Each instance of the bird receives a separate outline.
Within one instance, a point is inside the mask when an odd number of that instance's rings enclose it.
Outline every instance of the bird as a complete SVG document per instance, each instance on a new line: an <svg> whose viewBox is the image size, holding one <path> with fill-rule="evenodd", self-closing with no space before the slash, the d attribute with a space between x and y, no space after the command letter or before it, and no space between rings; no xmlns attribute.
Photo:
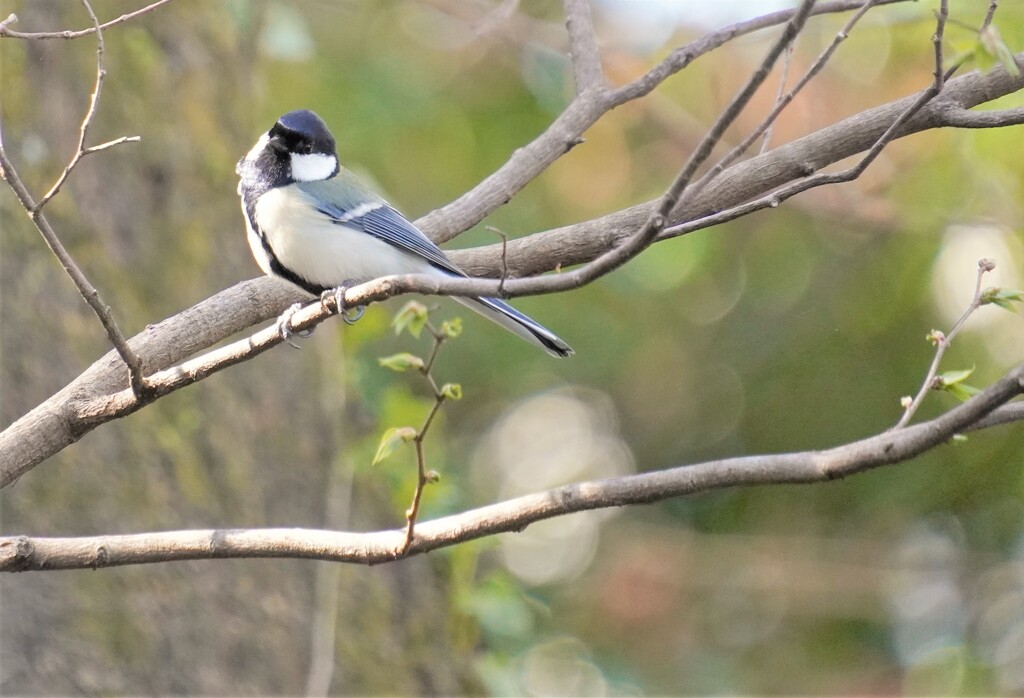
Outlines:
<svg viewBox="0 0 1024 698"><path fill-rule="evenodd" d="M302 109L283 114L237 164L238 187L251 253L264 273L282 278L315 295L336 292L335 299L344 297L335 290L384 276L399 274L427 274L443 278L468 278L420 229L347 169L340 165L334 137L324 121L313 111ZM460 303L556 357L568 357L574 353L571 347L549 330L497 297L452 297ZM286 340L290 326L284 315L279 327Z"/></svg>

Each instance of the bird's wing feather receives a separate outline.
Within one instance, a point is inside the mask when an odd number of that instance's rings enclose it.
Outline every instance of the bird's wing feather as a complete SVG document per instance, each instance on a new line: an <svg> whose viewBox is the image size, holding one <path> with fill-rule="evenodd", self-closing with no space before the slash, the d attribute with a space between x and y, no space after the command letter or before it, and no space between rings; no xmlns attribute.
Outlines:
<svg viewBox="0 0 1024 698"><path fill-rule="evenodd" d="M401 249L426 260L439 269L458 276L466 275L445 256L443 251L400 213L346 171L334 178L321 181L297 183L298 188L310 196L318 210L336 223L361 230Z"/></svg>

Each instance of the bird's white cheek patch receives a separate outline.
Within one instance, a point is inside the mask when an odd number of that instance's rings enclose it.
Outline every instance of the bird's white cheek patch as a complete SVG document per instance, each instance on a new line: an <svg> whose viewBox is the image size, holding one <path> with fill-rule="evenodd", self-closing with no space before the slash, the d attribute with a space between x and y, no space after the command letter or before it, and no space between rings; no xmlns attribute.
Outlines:
<svg viewBox="0 0 1024 698"><path fill-rule="evenodd" d="M307 154L291 153L291 175L294 180L300 182L307 182L324 180L332 176L337 168L337 160L333 155L317 154Z"/></svg>

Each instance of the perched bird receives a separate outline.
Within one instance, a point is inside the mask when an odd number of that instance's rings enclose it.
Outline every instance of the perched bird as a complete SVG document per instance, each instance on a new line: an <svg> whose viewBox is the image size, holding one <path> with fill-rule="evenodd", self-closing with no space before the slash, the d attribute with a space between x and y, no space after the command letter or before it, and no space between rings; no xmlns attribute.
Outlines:
<svg viewBox="0 0 1024 698"><path fill-rule="evenodd" d="M428 238L405 217L339 164L334 137L320 117L308 110L296 110L283 115L235 167L240 177L239 190L252 253L263 272L284 278L311 293L321 294L335 288L394 274L429 274L448 278L467 276ZM574 351L553 333L497 298L452 298L555 356L566 357ZM287 333L287 321L281 327Z"/></svg>

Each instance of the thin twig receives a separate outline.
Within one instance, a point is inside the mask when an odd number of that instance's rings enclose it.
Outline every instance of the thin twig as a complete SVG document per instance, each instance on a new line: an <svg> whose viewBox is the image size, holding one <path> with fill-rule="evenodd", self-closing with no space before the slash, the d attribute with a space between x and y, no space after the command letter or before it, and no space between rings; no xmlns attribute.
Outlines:
<svg viewBox="0 0 1024 698"><path fill-rule="evenodd" d="M507 248L508 236L501 230L493 226L488 225L485 229L498 235L501 240L501 272L498 279L498 297L504 297L504 288L505 282L509 275L507 259Z"/></svg>
<svg viewBox="0 0 1024 698"><path fill-rule="evenodd" d="M969 317L983 305L982 298L982 282L985 274L995 268L995 263L988 259L980 259L978 263L975 291L969 306L956 322L948 333L944 335L935 331L929 336L936 338L936 351L925 378L915 397L906 405L903 415L892 429L900 429L906 427L923 402L929 392L934 386L935 380L942 358L954 339L965 325Z"/></svg>
<svg viewBox="0 0 1024 698"><path fill-rule="evenodd" d="M80 0L94 25L97 44L96 73L95 81L88 108L79 128L79 137L75 152L66 167L47 193L39 200L32 212L41 211L52 198L58 193L71 172L86 153L85 142L98 106L106 73L104 65L104 54L105 48L103 34L97 17L88 0Z"/></svg>
<svg viewBox="0 0 1024 698"><path fill-rule="evenodd" d="M132 143L141 142L141 138L138 136L125 136L94 146L86 148L82 153L84 155L95 153L125 143Z"/></svg>
<svg viewBox="0 0 1024 698"><path fill-rule="evenodd" d="M786 85L788 81L789 70L791 65L795 47L792 43L786 49L783 55L780 78L775 100L775 109L781 105L786 93ZM759 154L762 154L769 149L774 123L773 119L763 130L763 136Z"/></svg>
<svg viewBox="0 0 1024 698"><path fill-rule="evenodd" d="M128 367L131 389L138 396L145 395L147 388L141 360L128 345L113 316L110 307L102 300L97 289L89 281L82 270L67 251L45 216L42 209L58 192L70 173L87 151L84 147L90 124L96 112L105 73L103 62L104 44L99 22L88 0L80 0L94 24L97 41L97 73L94 88L87 112L80 127L80 133L75 155L46 195L37 203L33 199L6 154L0 133L0 164L4 177L48 246L99 320L112 344ZM127 142L135 137L120 139L96 147L101 150L120 142Z"/></svg>
<svg viewBox="0 0 1024 698"><path fill-rule="evenodd" d="M992 23L998 7L998 0L990 0L989 6L981 28L982 31L986 30Z"/></svg>
<svg viewBox="0 0 1024 698"><path fill-rule="evenodd" d="M978 129L993 128L1024 124L1024 106L1002 110L995 110L975 111L957 108L950 109L944 115L946 125L956 128Z"/></svg>
<svg viewBox="0 0 1024 698"><path fill-rule="evenodd" d="M150 12L172 0L158 0L158 1L133 12L122 15L115 19L102 24L96 24L92 27L78 31L66 30L54 32L18 32L7 29L7 24L18 20L14 13L0 25L0 37L37 40L42 39L77 39L130 20Z"/></svg>

